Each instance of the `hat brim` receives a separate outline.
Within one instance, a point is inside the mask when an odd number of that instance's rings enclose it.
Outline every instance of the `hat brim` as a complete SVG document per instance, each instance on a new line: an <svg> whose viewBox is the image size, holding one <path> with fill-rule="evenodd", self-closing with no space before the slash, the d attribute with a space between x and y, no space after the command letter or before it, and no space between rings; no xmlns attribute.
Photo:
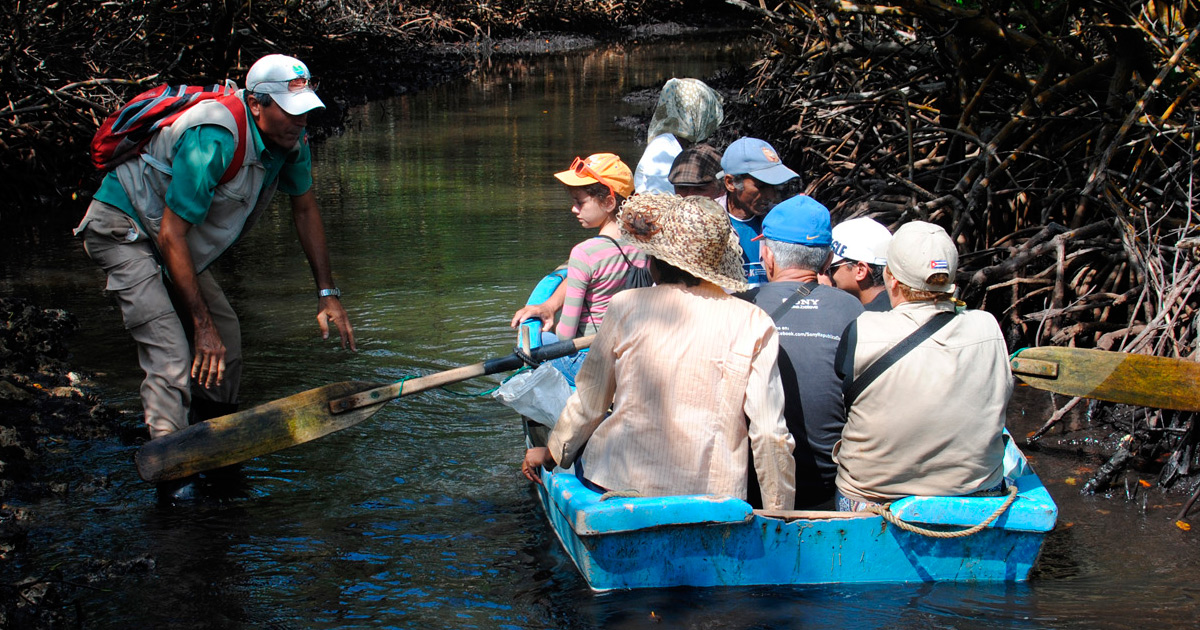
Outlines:
<svg viewBox="0 0 1200 630"><path fill-rule="evenodd" d="M563 183L569 186L586 186L602 182L592 177L584 176L579 175L572 170L558 172L553 176Z"/></svg>
<svg viewBox="0 0 1200 630"><path fill-rule="evenodd" d="M555 173L554 176L561 182L569 186L587 186L595 184L601 184L609 187L612 192L625 198L631 197L635 191L632 181L627 182L618 180L601 181L593 177L580 175L571 170Z"/></svg>
<svg viewBox="0 0 1200 630"><path fill-rule="evenodd" d="M831 264L843 261L859 262L863 262L869 265L880 266L886 266L887 262L886 259L881 259L877 257L862 259L846 257L834 254Z"/></svg>
<svg viewBox="0 0 1200 630"><path fill-rule="evenodd" d="M705 181L700 181L693 177L685 177L681 175L673 179L668 174L668 180L672 185L693 186L704 186L716 182L717 180L715 176L710 177Z"/></svg>
<svg viewBox="0 0 1200 630"><path fill-rule="evenodd" d="M293 115L301 115L317 109L324 109L325 105L312 90L305 90L305 91L281 93L271 93L273 100L287 113Z"/></svg>
<svg viewBox="0 0 1200 630"><path fill-rule="evenodd" d="M773 166L748 173L747 174L767 184L774 185L780 185L797 177L798 174L782 164L777 164Z"/></svg>

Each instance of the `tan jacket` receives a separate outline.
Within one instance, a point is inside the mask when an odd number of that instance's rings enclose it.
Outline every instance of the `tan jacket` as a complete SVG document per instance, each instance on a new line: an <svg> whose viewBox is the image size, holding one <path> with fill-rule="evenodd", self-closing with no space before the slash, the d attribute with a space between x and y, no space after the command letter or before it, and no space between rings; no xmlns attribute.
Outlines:
<svg viewBox="0 0 1200 630"><path fill-rule="evenodd" d="M881 374L873 383L863 390L850 410L842 436L832 455L839 466L836 483L840 493L855 501L884 502L911 495L956 496L990 488L1001 480L1006 405L1013 389L1005 342L994 316L984 311L965 311ZM890 312L864 312L857 320L857 342L854 348L854 377L858 377L877 359L939 311L954 309L951 304L935 305L929 302L911 302L898 305Z"/></svg>
<svg viewBox="0 0 1200 630"><path fill-rule="evenodd" d="M577 377L577 390L570 398L547 443L559 465L569 466L587 443L582 459L585 478L611 490L635 489L647 496L714 494L746 498L749 451L752 447L765 508L792 509L795 491L794 441L783 418L783 391L776 363L778 340L772 319L760 308L729 295L715 285L706 282L693 288L671 285L623 291L612 298L601 329Z"/></svg>

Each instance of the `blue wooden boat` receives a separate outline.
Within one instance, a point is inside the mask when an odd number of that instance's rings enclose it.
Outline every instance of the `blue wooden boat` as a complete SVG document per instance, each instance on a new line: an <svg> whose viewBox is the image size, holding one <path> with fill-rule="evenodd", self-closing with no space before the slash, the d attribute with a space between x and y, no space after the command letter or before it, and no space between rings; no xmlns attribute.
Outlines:
<svg viewBox="0 0 1200 630"><path fill-rule="evenodd" d="M1005 432L1004 473L1019 492L1007 510L979 532L965 537L944 538L908 531L871 512L791 511L755 510L745 501L733 497L704 495L644 498L606 497L585 487L571 470L542 471L542 484L536 490L551 528L591 588L597 590L693 586L794 585L841 583L1026 581L1039 555L1046 534L1054 528L1058 507L1009 435ZM1008 497L908 497L890 504L893 517L927 530L955 531L981 523L1001 507ZM527 445L544 446L550 429L525 417ZM530 303L544 301L558 284L547 278L531 296Z"/></svg>
<svg viewBox="0 0 1200 630"><path fill-rule="evenodd" d="M1045 536L1056 524L1057 506L1012 440L1006 434L1005 473L1019 488L1017 498L1003 514L977 534L959 538L935 538L902 529L869 512L789 511L756 510L743 500L725 496L686 496L643 498L614 497L603 501L601 495L585 487L571 471L544 471L537 492L550 525L590 587L596 590L681 586L719 586L952 581L1025 581L1036 561ZM960 530L980 523L999 507L1007 497L907 497L891 504L892 513L903 521L933 530ZM526 420L529 443L537 445L548 429Z"/></svg>

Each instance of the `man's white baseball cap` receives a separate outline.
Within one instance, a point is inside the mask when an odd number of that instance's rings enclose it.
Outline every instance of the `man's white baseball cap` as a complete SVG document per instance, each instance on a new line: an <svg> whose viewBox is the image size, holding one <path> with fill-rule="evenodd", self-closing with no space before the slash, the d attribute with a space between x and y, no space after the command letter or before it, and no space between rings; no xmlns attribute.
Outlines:
<svg viewBox="0 0 1200 630"><path fill-rule="evenodd" d="M888 269L895 278L907 286L924 291L944 293L954 293L956 286L954 282L958 259L957 250L953 241L942 227L926 222L915 221L902 225L893 237L888 250ZM936 274L946 274L948 278L945 283L935 284L930 281Z"/></svg>
<svg viewBox="0 0 1200 630"><path fill-rule="evenodd" d="M834 255L833 263L846 259L857 262L862 262L873 265L885 266L888 261L887 254L892 235L887 228L873 219L864 216L839 223L832 230L832 243L831 248Z"/></svg>
<svg viewBox="0 0 1200 630"><path fill-rule="evenodd" d="M312 88L310 71L303 62L293 57L279 54L270 54L255 62L248 72L246 80L246 88L248 92L270 94L273 100L287 113L293 115L300 115L316 109L325 107Z"/></svg>

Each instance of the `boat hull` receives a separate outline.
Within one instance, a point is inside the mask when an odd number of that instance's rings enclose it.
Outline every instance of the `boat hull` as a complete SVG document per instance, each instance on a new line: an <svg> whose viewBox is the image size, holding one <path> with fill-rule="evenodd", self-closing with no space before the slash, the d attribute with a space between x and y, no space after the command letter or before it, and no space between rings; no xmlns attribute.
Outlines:
<svg viewBox="0 0 1200 630"><path fill-rule="evenodd" d="M987 528L967 537L935 538L901 529L872 513L804 512L770 512L752 509L745 501L730 497L704 496L602 499L567 471L544 471L538 494L551 527L591 588L601 590L681 586L799 585L836 583L965 582L1026 581L1037 559L1046 533L1053 528L1058 509L1010 439L1006 460L1021 493L1011 507ZM1002 504L1005 498L915 497L895 502L892 510L906 521L931 529L960 530L982 521Z"/></svg>

